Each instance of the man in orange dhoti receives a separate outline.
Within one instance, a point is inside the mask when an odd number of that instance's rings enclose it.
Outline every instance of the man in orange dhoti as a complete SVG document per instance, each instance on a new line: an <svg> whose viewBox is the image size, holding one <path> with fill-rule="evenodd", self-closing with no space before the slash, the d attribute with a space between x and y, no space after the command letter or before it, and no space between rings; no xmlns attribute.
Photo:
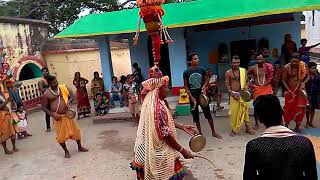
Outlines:
<svg viewBox="0 0 320 180"><path fill-rule="evenodd" d="M283 71L282 78L283 84L286 88L285 97L284 116L284 120L287 127L291 121L295 120L296 124L295 131L300 132L303 130L299 128L304 117L307 103L307 98L305 92L305 84L309 79L308 73L308 69L305 63L299 60L299 54L294 52L290 63L284 66Z"/></svg>
<svg viewBox="0 0 320 180"><path fill-rule="evenodd" d="M254 102L259 96L263 95L266 95L273 94L273 88L271 84L271 82L273 78L273 70L274 72L273 66L269 63L265 63L265 59L261 53L259 54L258 54L256 58L257 64L250 67L247 73L249 78L250 76L251 78L251 87L253 91L253 96ZM259 123L255 113L254 118L255 116L255 129L258 130L259 128Z"/></svg>
<svg viewBox="0 0 320 180"><path fill-rule="evenodd" d="M14 129L12 120L13 120L10 110L7 106L10 102L10 98L5 98L4 94L1 91L0 94L0 141L3 147L5 154L13 154L11 153L20 151L16 148L15 140L16 136L15 135L15 129ZM6 145L6 141L10 138L11 140L13 149L12 151L8 150L7 146Z"/></svg>
<svg viewBox="0 0 320 180"><path fill-rule="evenodd" d="M65 152L65 158L70 158L70 155L65 143L69 139L77 141L78 147L79 152L85 152L89 151L81 146L81 140L80 129L77 123L74 118L75 118L75 112L70 109L71 100L69 92L65 85L59 85L58 87L58 83L55 76L51 76L47 78L47 80L50 87L46 90L42 97L42 106L45 112L55 119L53 125L55 129L56 133L56 140L61 146ZM50 106L50 109L46 108Z"/></svg>

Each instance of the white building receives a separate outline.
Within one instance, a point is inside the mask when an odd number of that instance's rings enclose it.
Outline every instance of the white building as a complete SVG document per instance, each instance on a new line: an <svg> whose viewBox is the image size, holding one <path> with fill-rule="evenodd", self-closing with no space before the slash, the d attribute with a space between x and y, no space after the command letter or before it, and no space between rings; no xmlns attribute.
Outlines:
<svg viewBox="0 0 320 180"><path fill-rule="evenodd" d="M306 11L302 13L305 15L305 33L306 37L308 40L308 45L312 45L320 42L320 10L317 10L313 11ZM320 48L319 46L316 48Z"/></svg>

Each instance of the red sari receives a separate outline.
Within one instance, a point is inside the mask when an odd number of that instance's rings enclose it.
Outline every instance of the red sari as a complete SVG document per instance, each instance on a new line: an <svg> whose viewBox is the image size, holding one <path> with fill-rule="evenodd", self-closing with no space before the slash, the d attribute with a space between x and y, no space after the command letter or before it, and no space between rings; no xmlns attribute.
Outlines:
<svg viewBox="0 0 320 180"><path fill-rule="evenodd" d="M77 89L77 109L78 115L83 115L92 113L91 112L91 108L87 92L86 85L88 82L89 81L83 78L79 78L81 79L75 80L74 79L73 83Z"/></svg>

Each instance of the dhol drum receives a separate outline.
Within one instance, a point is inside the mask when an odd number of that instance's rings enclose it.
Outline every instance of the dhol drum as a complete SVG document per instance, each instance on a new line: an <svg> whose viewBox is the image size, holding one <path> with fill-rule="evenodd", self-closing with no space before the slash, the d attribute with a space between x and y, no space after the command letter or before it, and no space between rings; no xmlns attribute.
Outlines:
<svg viewBox="0 0 320 180"><path fill-rule="evenodd" d="M246 102L247 102L251 101L252 97L252 95L250 91L248 90L241 90L240 93L241 98Z"/></svg>
<svg viewBox="0 0 320 180"><path fill-rule="evenodd" d="M192 151L195 152L199 152L205 148L206 144L206 138L202 135L195 135L197 136L193 136L189 142L189 146Z"/></svg>
<svg viewBox="0 0 320 180"><path fill-rule="evenodd" d="M201 107L203 107L203 108L208 106L209 104L209 99L207 95L203 93L201 93L199 97L199 102Z"/></svg>
<svg viewBox="0 0 320 180"><path fill-rule="evenodd" d="M76 112L74 110L70 109L68 109L66 113L66 117L68 117L70 119L74 119L76 115Z"/></svg>

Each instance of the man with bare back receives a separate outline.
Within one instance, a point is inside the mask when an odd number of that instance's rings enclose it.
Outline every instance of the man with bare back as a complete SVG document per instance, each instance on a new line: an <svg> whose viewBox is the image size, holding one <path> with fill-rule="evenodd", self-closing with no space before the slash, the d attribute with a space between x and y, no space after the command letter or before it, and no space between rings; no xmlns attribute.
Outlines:
<svg viewBox="0 0 320 180"><path fill-rule="evenodd" d="M5 154L12 154L13 152L17 152L19 151L16 146L15 140L16 136L16 134L12 121L13 119L9 108L8 105L10 103L11 99L11 97L7 98L5 97L4 93L0 91L0 141L4 150ZM12 151L8 150L7 146L6 145L6 141L10 138L11 140L13 149Z"/></svg>
<svg viewBox="0 0 320 180"><path fill-rule="evenodd" d="M247 78L246 69L242 68L240 68L240 57L236 55L232 57L232 68L225 73L225 85L227 88L228 92L230 96L230 103L229 118L231 123L231 127L232 129L230 135L231 137L235 136L240 130L244 123L245 124L247 133L252 135L255 133L251 130L250 125L248 107L247 102L244 101L240 96L240 92L241 90L245 90L247 87Z"/></svg>
<svg viewBox="0 0 320 180"><path fill-rule="evenodd" d="M283 84L286 89L285 96L284 117L285 125L288 126L291 121L295 120L296 124L295 131L298 132L302 132L300 126L304 117L307 103L307 97L305 91L305 83L309 80L308 69L305 63L299 59L299 53L293 53L290 63L284 66L282 76L282 80Z"/></svg>
<svg viewBox="0 0 320 180"><path fill-rule="evenodd" d="M58 85L57 79L53 76L49 76L47 79L49 86L48 90L46 90L42 96L41 103L42 101L42 106L45 112L55 119L53 124L56 132L56 140L61 146L65 152L65 158L69 158L71 157L65 143L68 139L75 140L77 143L79 152L85 152L89 151L81 146L81 138L80 131L79 127L77 123L74 119L74 116L70 117L70 110L71 100L69 92L65 85Z"/></svg>
<svg viewBox="0 0 320 180"><path fill-rule="evenodd" d="M254 100L253 104L255 104L255 101L259 96L264 95L268 95L273 94L273 88L271 84L273 79L273 72L274 70L272 64L268 63L265 62L265 59L262 53L258 53L256 59L257 64L250 67L248 70L247 74L250 80L250 84L251 88L253 91L253 100ZM256 118L256 113L254 114L255 120L255 130L259 130L259 122L257 116Z"/></svg>

